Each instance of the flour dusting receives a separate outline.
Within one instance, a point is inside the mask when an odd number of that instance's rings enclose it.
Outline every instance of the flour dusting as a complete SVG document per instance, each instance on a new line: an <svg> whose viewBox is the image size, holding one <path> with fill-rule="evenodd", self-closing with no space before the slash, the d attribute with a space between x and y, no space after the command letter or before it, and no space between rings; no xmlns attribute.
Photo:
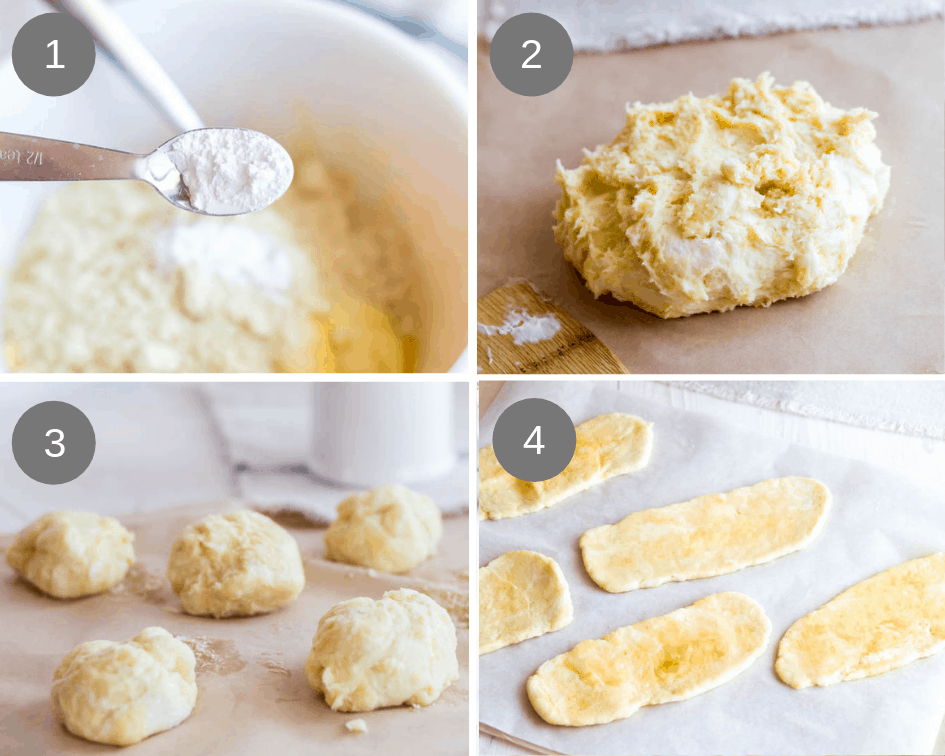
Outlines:
<svg viewBox="0 0 945 756"><path fill-rule="evenodd" d="M501 335L511 335L515 345L537 343L554 337L561 329L561 325L556 315L550 313L543 315L529 315L523 310L512 310L507 316L503 325L493 326L477 323L478 332L488 336Z"/></svg>

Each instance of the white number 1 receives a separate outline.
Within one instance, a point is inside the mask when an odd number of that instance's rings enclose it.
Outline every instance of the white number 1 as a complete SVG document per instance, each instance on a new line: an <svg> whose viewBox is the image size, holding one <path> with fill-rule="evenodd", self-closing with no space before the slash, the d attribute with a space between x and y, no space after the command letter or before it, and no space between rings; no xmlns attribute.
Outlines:
<svg viewBox="0 0 945 756"><path fill-rule="evenodd" d="M540 51L540 45L538 41L534 40L529 40L523 43L523 48L527 47L530 44L535 45L535 50L533 54L526 58L522 65L522 69L541 69L541 64L528 64L532 59L537 56Z"/></svg>
<svg viewBox="0 0 945 756"><path fill-rule="evenodd" d="M537 425L526 441L523 448L530 449L528 448L535 449L537 454L541 455L541 449L545 448L541 441L541 427ZM535 438L535 444L531 443L533 438Z"/></svg>
<svg viewBox="0 0 945 756"><path fill-rule="evenodd" d="M52 65L46 65L47 68L59 69L63 69L65 66L58 64L58 40L52 40L48 45L47 43L47 48L51 46L53 47L53 53L54 61Z"/></svg>
<svg viewBox="0 0 945 756"><path fill-rule="evenodd" d="M45 451L47 455L54 458L61 457L64 452L64 446L61 442L64 440L64 435L62 431L58 429L51 429L45 434L47 437L54 433L58 433L59 435L58 439L51 441L52 445L59 447L59 451L53 454L48 448Z"/></svg>

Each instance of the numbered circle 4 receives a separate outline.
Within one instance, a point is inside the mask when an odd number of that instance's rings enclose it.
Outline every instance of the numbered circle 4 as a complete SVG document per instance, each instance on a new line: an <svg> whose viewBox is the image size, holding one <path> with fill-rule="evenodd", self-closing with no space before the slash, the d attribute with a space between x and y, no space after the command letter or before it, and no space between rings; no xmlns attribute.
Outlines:
<svg viewBox="0 0 945 756"><path fill-rule="evenodd" d="M576 445L576 433L571 419L563 409L548 400L534 398L519 401L509 407L500 415L493 433L493 449L500 464L510 475L521 480L536 482L547 480L556 476L566 468L573 457Z"/></svg>
<svg viewBox="0 0 945 756"><path fill-rule="evenodd" d="M69 482L80 476L89 466L94 455L96 442L93 427L84 413L68 403L57 401L47 401L34 406L22 415L14 428L12 440L13 453L18 466L32 479L45 484L55 485Z"/></svg>
<svg viewBox="0 0 945 756"><path fill-rule="evenodd" d="M549 93L561 85L569 75L573 61L573 45L567 32L560 23L546 15L537 13L525 13L510 18L499 27L490 46L490 60L493 71L500 82L511 91L523 96L539 96Z"/></svg>
<svg viewBox="0 0 945 756"><path fill-rule="evenodd" d="M96 55L94 41L90 33L83 24L73 17L60 13L50 13L33 18L22 27L15 37L12 52L12 61L15 72L24 85L36 93L48 96L59 96L71 93L84 84L93 70Z"/></svg>

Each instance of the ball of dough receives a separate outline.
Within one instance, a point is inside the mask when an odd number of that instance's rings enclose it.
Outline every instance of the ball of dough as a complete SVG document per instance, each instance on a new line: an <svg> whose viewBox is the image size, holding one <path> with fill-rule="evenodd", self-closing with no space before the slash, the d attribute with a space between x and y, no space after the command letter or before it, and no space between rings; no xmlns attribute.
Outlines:
<svg viewBox="0 0 945 756"><path fill-rule="evenodd" d="M386 485L365 493L360 493L349 497L339 504L337 517L324 535L328 559L371 568L388 573L403 573L435 554L437 545L442 535L442 521L440 511L429 497L412 491L401 485Z"/></svg>
<svg viewBox="0 0 945 756"><path fill-rule="evenodd" d="M304 587L304 569L298 545L289 533L266 516L246 510L211 516L188 526L172 545L166 574L186 613L221 617L258 614L272 611L293 601Z"/></svg>
<svg viewBox="0 0 945 756"><path fill-rule="evenodd" d="M107 591L123 579L134 562L133 535L114 518L81 511L63 511L45 514L19 533L6 555L6 562L37 588L56 598L73 598Z"/></svg>
<svg viewBox="0 0 945 756"><path fill-rule="evenodd" d="M386 592L378 602L364 596L335 604L320 620L305 667L310 687L324 694L327 703L334 711L370 711L381 707L405 704L430 705L458 676L455 629L446 610L427 596L409 589Z"/></svg>
<svg viewBox="0 0 945 756"><path fill-rule="evenodd" d="M779 88L767 72L754 82L734 78L725 94L703 98L686 95L671 103L628 107L626 128L609 144L587 153L580 167L567 171L559 164L556 178L564 193L556 208L555 238L596 297L611 293L665 319L730 309L740 305L767 306L776 300L807 295L835 282L846 269L861 240L868 217L880 211L889 186L890 168L882 163L871 121L877 114L861 108L843 111L826 103L806 81Z"/></svg>
<svg viewBox="0 0 945 756"><path fill-rule="evenodd" d="M178 725L190 715L196 703L195 656L192 650L161 627L148 627L128 642L93 641L80 644L65 657L55 672L51 696L53 710L71 733L95 742L124 746L136 743L153 734Z"/></svg>

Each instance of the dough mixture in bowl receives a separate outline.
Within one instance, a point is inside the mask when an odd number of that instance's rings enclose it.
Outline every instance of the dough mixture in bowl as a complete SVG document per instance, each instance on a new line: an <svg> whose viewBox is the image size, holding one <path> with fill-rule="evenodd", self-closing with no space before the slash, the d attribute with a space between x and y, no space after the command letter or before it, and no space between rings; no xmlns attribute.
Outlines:
<svg viewBox="0 0 945 756"><path fill-rule="evenodd" d="M868 218L880 211L889 186L890 168L882 163L871 121L877 114L861 108L844 111L827 104L806 81L778 88L766 72L754 82L734 78L725 94L701 98L688 94L669 104L628 106L626 127L611 143L586 154L581 166L569 171L558 165L557 180L564 192L556 208L555 238L596 297L611 294L665 319L731 309L740 305L767 306L778 300L809 294L837 281L855 253Z"/></svg>
<svg viewBox="0 0 945 756"><path fill-rule="evenodd" d="M297 176L285 198L272 207L249 215L227 218L206 217L175 209L147 185L130 182L79 182L55 193L45 202L18 253L6 290L3 317L4 355L10 370L29 372L401 372L414 370L417 352L414 278L415 246L397 218L392 201L362 202L351 178L322 164L311 144L293 152Z"/></svg>

